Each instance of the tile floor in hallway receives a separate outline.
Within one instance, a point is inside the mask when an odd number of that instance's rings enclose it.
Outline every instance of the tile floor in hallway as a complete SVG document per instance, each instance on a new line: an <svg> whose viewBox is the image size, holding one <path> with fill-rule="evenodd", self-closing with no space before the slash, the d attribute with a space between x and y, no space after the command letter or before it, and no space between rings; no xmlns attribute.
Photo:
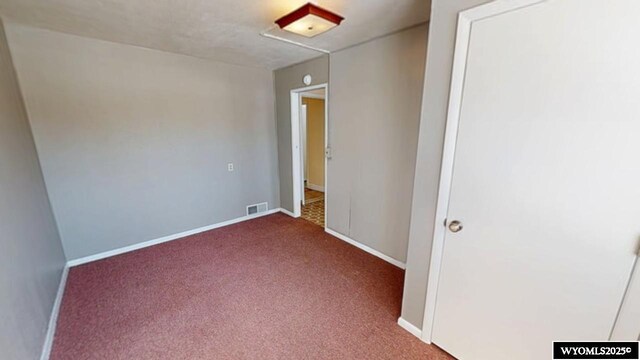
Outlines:
<svg viewBox="0 0 640 360"><path fill-rule="evenodd" d="M325 225L325 206L324 193L322 192L305 188L305 204L302 208L301 218L312 222L317 225L324 227Z"/></svg>
<svg viewBox="0 0 640 360"><path fill-rule="evenodd" d="M302 211L301 218L302 218L323 227L325 226L325 217L324 213L325 207L325 203L324 199L302 206Z"/></svg>
<svg viewBox="0 0 640 360"><path fill-rule="evenodd" d="M324 192L314 190L307 188L305 188L305 201L306 203L310 203L324 199Z"/></svg>

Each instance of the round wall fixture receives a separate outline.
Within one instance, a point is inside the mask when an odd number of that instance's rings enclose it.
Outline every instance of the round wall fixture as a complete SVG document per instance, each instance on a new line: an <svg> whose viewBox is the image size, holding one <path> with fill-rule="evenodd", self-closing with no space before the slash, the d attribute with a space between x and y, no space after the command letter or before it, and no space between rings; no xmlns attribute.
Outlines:
<svg viewBox="0 0 640 360"><path fill-rule="evenodd" d="M311 75L308 74L303 77L303 83L308 86L309 85L311 84L312 80L312 79Z"/></svg>

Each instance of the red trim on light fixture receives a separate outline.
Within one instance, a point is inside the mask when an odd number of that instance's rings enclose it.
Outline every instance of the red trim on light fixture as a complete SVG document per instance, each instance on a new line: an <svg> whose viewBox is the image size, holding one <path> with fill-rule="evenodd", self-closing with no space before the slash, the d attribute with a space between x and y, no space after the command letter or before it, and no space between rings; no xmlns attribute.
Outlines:
<svg viewBox="0 0 640 360"><path fill-rule="evenodd" d="M320 17L337 25L339 25L345 18L330 11L317 6L311 3L307 3L298 9L282 17L275 21L275 22L281 29L298 20L306 16L311 14Z"/></svg>

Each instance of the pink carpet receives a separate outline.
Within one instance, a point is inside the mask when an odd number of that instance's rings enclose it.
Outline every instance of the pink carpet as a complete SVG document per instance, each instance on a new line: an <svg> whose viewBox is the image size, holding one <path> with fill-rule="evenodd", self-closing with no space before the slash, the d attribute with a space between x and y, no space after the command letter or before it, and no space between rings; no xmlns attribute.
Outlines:
<svg viewBox="0 0 640 360"><path fill-rule="evenodd" d="M325 233L322 228L304 220L276 214L80 266L71 269L63 299L51 359L334 359L452 359L436 346L426 345L396 325L400 310L403 282L403 271Z"/></svg>

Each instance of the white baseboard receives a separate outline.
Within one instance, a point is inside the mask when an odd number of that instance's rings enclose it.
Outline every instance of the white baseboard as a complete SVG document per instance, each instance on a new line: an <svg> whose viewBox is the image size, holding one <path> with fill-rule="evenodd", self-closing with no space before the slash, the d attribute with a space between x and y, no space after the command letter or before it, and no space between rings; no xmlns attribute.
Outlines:
<svg viewBox="0 0 640 360"><path fill-rule="evenodd" d="M399 318L398 319L398 325L413 335L422 340L422 333L421 329L418 328L401 317Z"/></svg>
<svg viewBox="0 0 640 360"><path fill-rule="evenodd" d="M218 223L178 233L147 241L107 251L68 261L67 264L70 267L76 266L103 259L117 255L148 247L170 241L218 228L249 220L283 211L279 208L275 208L263 213L255 214L241 217Z"/></svg>
<svg viewBox="0 0 640 360"><path fill-rule="evenodd" d="M376 250L354 240L327 227L326 226L324 231L354 246L386 261L402 269L405 269L406 265L402 262L384 254Z"/></svg>
<svg viewBox="0 0 640 360"><path fill-rule="evenodd" d="M315 184L308 183L307 182L306 187L312 190L323 192L325 191L325 190L324 186L315 185Z"/></svg>
<svg viewBox="0 0 640 360"><path fill-rule="evenodd" d="M278 209L283 213L291 217L296 218L295 214L283 208Z"/></svg>
<svg viewBox="0 0 640 360"><path fill-rule="evenodd" d="M51 313L45 339L41 356L41 360L47 360L49 359L52 348L57 322L58 317L66 283L69 269L68 265L64 266L58 289Z"/></svg>

